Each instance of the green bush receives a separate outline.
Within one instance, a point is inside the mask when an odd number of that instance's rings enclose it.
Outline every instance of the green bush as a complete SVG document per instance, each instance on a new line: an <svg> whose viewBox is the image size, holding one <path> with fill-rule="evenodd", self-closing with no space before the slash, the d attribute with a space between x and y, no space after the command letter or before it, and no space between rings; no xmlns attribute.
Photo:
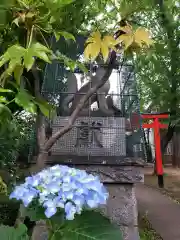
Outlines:
<svg viewBox="0 0 180 240"><path fill-rule="evenodd" d="M31 140L32 125L34 120L31 116L28 119L28 115L26 118L22 116L17 116L19 117L14 117L11 119L4 119L0 118L0 171L5 172L5 174L0 174L8 186L14 184L18 180L20 171L19 172L20 164L18 160L21 156L23 164L26 165L28 157L28 152Z"/></svg>
<svg viewBox="0 0 180 240"><path fill-rule="evenodd" d="M2 240L29 240L29 238L27 234L27 228L24 224L20 224L17 228L12 227L3 225L0 226L0 235Z"/></svg>
<svg viewBox="0 0 180 240"><path fill-rule="evenodd" d="M2 195L1 193L0 198L0 226L1 224L5 225L14 226L14 224L16 220L18 213L19 207L19 203L15 201L11 200L9 200L8 196Z"/></svg>

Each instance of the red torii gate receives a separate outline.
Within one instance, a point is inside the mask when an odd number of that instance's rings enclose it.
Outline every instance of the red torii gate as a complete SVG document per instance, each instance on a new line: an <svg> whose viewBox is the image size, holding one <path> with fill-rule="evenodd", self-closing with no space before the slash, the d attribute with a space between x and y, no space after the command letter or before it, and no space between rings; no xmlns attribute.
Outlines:
<svg viewBox="0 0 180 240"><path fill-rule="evenodd" d="M168 128L168 125L166 124L161 123L159 120L161 119L165 119L169 118L169 114L163 113L157 113L153 114L141 114L141 116L143 120L152 119L153 122L151 123L143 123L142 126L144 128L150 128L154 129L154 139L155 147L156 165L156 169L158 177L158 181L159 187L164 187L163 174L162 154L161 147L160 131L159 130L163 128L163 129Z"/></svg>

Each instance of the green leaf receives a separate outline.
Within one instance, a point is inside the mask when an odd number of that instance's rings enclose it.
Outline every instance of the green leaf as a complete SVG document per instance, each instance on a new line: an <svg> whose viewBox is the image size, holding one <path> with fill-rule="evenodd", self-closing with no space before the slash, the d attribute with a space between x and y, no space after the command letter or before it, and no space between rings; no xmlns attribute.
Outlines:
<svg viewBox="0 0 180 240"><path fill-rule="evenodd" d="M35 15L35 13L31 12L29 12L26 14L26 18L33 18Z"/></svg>
<svg viewBox="0 0 180 240"><path fill-rule="evenodd" d="M25 225L23 224L18 224L20 225L16 228L8 226L2 225L0 227L0 233L1 239L6 240L29 240L29 238L27 234L27 229Z"/></svg>
<svg viewBox="0 0 180 240"><path fill-rule="evenodd" d="M20 85L21 79L21 77L23 73L24 68L23 65L17 65L14 70L14 77L18 85Z"/></svg>
<svg viewBox="0 0 180 240"><path fill-rule="evenodd" d="M54 36L55 34L56 41L59 41L61 34L58 32L54 31Z"/></svg>
<svg viewBox="0 0 180 240"><path fill-rule="evenodd" d="M20 90L16 96L15 98L15 102L20 106L24 108L27 112L35 113L36 111L36 106L32 100L33 100L33 97L24 90L22 89L20 89Z"/></svg>
<svg viewBox="0 0 180 240"><path fill-rule="evenodd" d="M69 67L71 71L74 71L75 67L79 67L79 69L80 69L84 72L88 72L88 70L83 63L75 61L74 61L63 54L61 52L57 51L56 52L55 59L57 60L64 61L64 64L68 67Z"/></svg>
<svg viewBox="0 0 180 240"><path fill-rule="evenodd" d="M1 75L0 78L0 82L3 78L3 80L6 80L6 78L10 77L15 69L17 65L21 64L20 63L20 59L18 59L12 58L12 60L10 60L8 67Z"/></svg>
<svg viewBox="0 0 180 240"><path fill-rule="evenodd" d="M50 59L48 55L49 54L52 52L50 49L43 45L37 42L38 43L33 43L27 50L26 48L26 52L24 58L24 64L28 71L31 69L34 63L35 59L35 57L37 57L48 63L51 63Z"/></svg>
<svg viewBox="0 0 180 240"><path fill-rule="evenodd" d="M31 50L27 50L27 51L24 56L24 64L28 72L32 67L33 65L35 60L33 56L32 57L32 53Z"/></svg>
<svg viewBox="0 0 180 240"><path fill-rule="evenodd" d="M0 104L0 116L5 119L6 118L10 118L11 116L11 111L8 107L1 103Z"/></svg>
<svg viewBox="0 0 180 240"><path fill-rule="evenodd" d="M38 43L35 43L31 45L31 50L32 48L35 53L37 52L35 51L39 52L43 52L50 53L52 52L50 49L43 45L37 42Z"/></svg>
<svg viewBox="0 0 180 240"><path fill-rule="evenodd" d="M75 220L71 221L67 221L67 222L63 228L61 228L57 229L53 236L52 235L51 240L56 240L60 239L64 240L68 239L89 240L123 240L121 232L118 226L111 224L109 219L105 217L98 212L92 211L87 211L77 216L76 215Z"/></svg>
<svg viewBox="0 0 180 240"><path fill-rule="evenodd" d="M0 61L0 67L1 67L6 63L9 61L9 64L7 69L1 74L0 79L1 81L2 79L4 80L11 75L16 67L16 66L21 64L22 59L24 56L26 49L22 47L19 45L14 45L10 47L9 47L3 56L1 56Z"/></svg>
<svg viewBox="0 0 180 240"><path fill-rule="evenodd" d="M30 218L31 221L36 221L40 220L47 219L47 218L44 213L45 209L41 206L38 205L38 203L32 203L34 204L30 204L29 207L26 208L26 210L25 215Z"/></svg>
<svg viewBox="0 0 180 240"><path fill-rule="evenodd" d="M14 92L12 90L8 89L0 88L0 92Z"/></svg>
<svg viewBox="0 0 180 240"><path fill-rule="evenodd" d="M43 99L36 99L36 101L35 101L38 106L39 106L40 110L43 114L45 116L49 118L54 118L56 114L56 110L54 106L50 104L46 101Z"/></svg>
<svg viewBox="0 0 180 240"><path fill-rule="evenodd" d="M0 7L0 29L3 29L7 23L7 13L6 9L1 9Z"/></svg>
<svg viewBox="0 0 180 240"><path fill-rule="evenodd" d="M76 42L76 40L74 36L70 33L68 32L63 31L59 32L54 32L54 34L57 42L58 40L59 42L60 36L62 36L66 39L64 40L74 40L72 41Z"/></svg>
<svg viewBox="0 0 180 240"><path fill-rule="evenodd" d="M88 72L88 70L85 66L85 65L81 63L77 63L77 65L79 68L81 70L86 73Z"/></svg>
<svg viewBox="0 0 180 240"><path fill-rule="evenodd" d="M19 27L19 17L18 17L14 19L12 23L13 23L17 26Z"/></svg>
<svg viewBox="0 0 180 240"><path fill-rule="evenodd" d="M9 54L10 58L19 59L24 56L26 49L23 47L19 45L13 45L12 47L8 48L7 53Z"/></svg>
<svg viewBox="0 0 180 240"><path fill-rule="evenodd" d="M52 63L51 62L48 56L45 52L36 52L36 56L40 59L48 63Z"/></svg>
<svg viewBox="0 0 180 240"><path fill-rule="evenodd" d="M7 52L2 56L0 58L0 67L1 67L10 60L10 57L8 53Z"/></svg>
<svg viewBox="0 0 180 240"><path fill-rule="evenodd" d="M0 103L8 103L8 102L5 97L1 96L0 97Z"/></svg>

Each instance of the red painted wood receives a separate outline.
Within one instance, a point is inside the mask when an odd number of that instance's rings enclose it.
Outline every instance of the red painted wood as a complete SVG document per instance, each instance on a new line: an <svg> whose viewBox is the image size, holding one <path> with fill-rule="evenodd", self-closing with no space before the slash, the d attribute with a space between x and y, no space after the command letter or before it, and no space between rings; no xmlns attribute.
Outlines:
<svg viewBox="0 0 180 240"><path fill-rule="evenodd" d="M151 124L145 123L141 125L143 126L141 127L146 128L154 128L154 123L149 123Z"/></svg>
<svg viewBox="0 0 180 240"><path fill-rule="evenodd" d="M141 125L143 126L141 127L146 128L154 128L154 123L149 123L151 124L145 123ZM164 129L168 128L168 125L167 124L163 124L159 122L159 128L163 128Z"/></svg>
<svg viewBox="0 0 180 240"><path fill-rule="evenodd" d="M168 124L164 124L159 122L159 119L165 119L169 118L169 115L167 114L143 114L141 115L142 119L152 119L153 121L153 123L146 123L142 124L142 127L145 128L150 128L154 129L154 136L155 148L156 162L156 166L157 174L159 175L163 175L162 155L161 146L160 132L159 129L162 128L168 128Z"/></svg>
<svg viewBox="0 0 180 240"><path fill-rule="evenodd" d="M167 114L156 114L158 115L154 114L150 115L152 114L143 114L140 116L144 119L152 119L161 118L165 119L169 118L169 115Z"/></svg>
<svg viewBox="0 0 180 240"><path fill-rule="evenodd" d="M162 159L161 144L160 136L159 125L159 121L157 117L154 121L154 136L155 146L156 162L156 166L157 174L159 175L163 175L163 170Z"/></svg>

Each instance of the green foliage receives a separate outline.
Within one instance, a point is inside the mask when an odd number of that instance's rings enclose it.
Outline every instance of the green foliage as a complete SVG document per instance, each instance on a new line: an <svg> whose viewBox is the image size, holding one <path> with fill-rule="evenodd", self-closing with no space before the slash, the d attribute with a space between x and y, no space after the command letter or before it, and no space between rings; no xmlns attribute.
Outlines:
<svg viewBox="0 0 180 240"><path fill-rule="evenodd" d="M58 41L61 36L67 41L75 41L74 34L77 34L88 28L92 31L99 29L106 33L107 21L113 30L115 25L118 24L120 13L126 12L126 9L134 8L134 3L132 0L127 5L127 1L122 1L118 6L117 1L102 0L95 1L97 0L80 0L76 1L72 0L55 0L57 1L45 0L39 2L39 0L24 0L18 1L12 0L4 1L0 4L0 8L3 13L0 22L1 26L3 26L0 30L0 34L2 41L2 55L0 58L0 69L2 73L0 77L0 84L3 88L7 82L13 82L16 86L18 90L18 94L14 99L16 103L27 111L34 112L38 109L43 110L43 114L48 113L46 116L50 115L48 111L50 106L46 109L47 104L42 105L38 105L37 96L38 95L36 90L28 93L28 95L19 90L24 85L26 90L27 81L34 89L34 80L24 77L26 71L33 71L33 69L37 70L37 62L44 63L40 65L43 70L46 63L51 63L51 59L62 60L72 71L77 64L81 69L85 70L85 67L81 63L73 61L60 53L57 57L54 53L49 45L49 41L54 35ZM106 37L101 45L104 59L107 59L110 43L108 44L112 36L107 38ZM140 1L137 0L135 5L140 7ZM5 101L1 98L2 105ZM103 21L98 21L104 19L105 25L104 25ZM96 49L91 47L92 51ZM27 96L27 100L25 101L25 96Z"/></svg>
<svg viewBox="0 0 180 240"><path fill-rule="evenodd" d="M70 221L64 219L64 215L63 211L57 212L54 216L47 220L47 219L44 213L44 208L40 206L38 202L35 201L27 207L25 215L29 217L31 221L46 220L48 225L49 233L49 240L56 240L63 239L61 240L70 239L77 239L82 240L86 239L103 240L110 240L111 238L115 240L121 240L122 238L121 232L118 226L113 225L108 218L104 217L100 212L96 211L85 211L80 215L76 215L74 220Z"/></svg>
<svg viewBox="0 0 180 240"><path fill-rule="evenodd" d="M0 226L1 224L5 225L14 226L17 216L19 208L19 203L17 201L9 200L9 197L1 194L0 197Z"/></svg>
<svg viewBox="0 0 180 240"><path fill-rule="evenodd" d="M27 229L25 225L24 224L20 224L17 228L1 225L0 228L0 235L3 240L28 240L29 238L27 234Z"/></svg>
<svg viewBox="0 0 180 240"><path fill-rule="evenodd" d="M176 5L177 1L168 0L170 1L163 1L163 8L164 14L158 5L153 5L153 8L149 11L142 14L136 14L135 21L151 30L155 43L150 51L137 55L135 59L136 75L139 86L139 90L141 99L141 110L144 111L148 110L151 111L172 111L172 106L174 106L179 113L179 94L180 96L179 87L180 80L179 75L179 68L178 64L180 56L179 41L179 36L180 36L178 16L179 14L179 7ZM163 18L165 17L165 23ZM175 102L173 102L175 98Z"/></svg>
<svg viewBox="0 0 180 240"><path fill-rule="evenodd" d="M21 76L23 73L23 67L24 67L29 71L32 67L37 56L39 58L46 62L50 62L50 60L48 54L52 51L43 45L37 42L37 43L32 44L27 48L25 48L19 45L14 45L8 48L6 52L1 56L0 63L0 67L7 63L9 64L6 70L1 76L0 80L2 81L1 84L2 86L6 78L14 73L16 77L15 77L18 83L20 84L20 80Z"/></svg>
<svg viewBox="0 0 180 240"><path fill-rule="evenodd" d="M26 216L30 218L31 222L32 221L44 220L47 219L44 213L44 208L41 206L39 206L39 202L36 202L36 201L32 203L26 208L25 213L26 211Z"/></svg>
<svg viewBox="0 0 180 240"><path fill-rule="evenodd" d="M49 240L54 240L63 239L61 240L70 239L74 239L85 240L83 239L92 240L90 239L99 240L108 240L112 239L117 240L122 240L122 236L119 227L113 225L108 218L105 217L98 212L92 211L85 211L80 215L76 216L75 220L71 221L65 221L63 225L58 224L54 225L52 221L49 226L54 227L51 231L49 236Z"/></svg>
<svg viewBox="0 0 180 240"><path fill-rule="evenodd" d="M58 40L60 37L64 37L67 41L71 40L76 41L72 33L78 31L75 29L80 28L81 24L85 19L86 11L84 11L89 1L79 0L78 2L71 0L61 1L63 0L54 1L46 0L39 2L39 0L25 0L19 1L9 0L7 1L1 1L0 6L1 15L0 22L0 37L2 40L1 50L3 53L0 58L0 70L1 74L0 79L0 86L4 87L7 82L13 82L18 90L18 94L14 98L15 103L22 107L28 112L35 113L37 109L44 110L42 111L47 117L50 115L51 107L43 100L37 100L37 96L33 96L35 91L29 92L26 91L27 82L34 88L34 79L27 79L24 75L26 71L31 71L33 67L37 70L36 65L34 66L34 62L42 62L41 66L43 69L46 63L50 63L53 56L52 51L49 46L49 40L54 34ZM0 94L0 104L9 104L5 96ZM72 65L71 61L66 58L65 63ZM22 91L22 86L26 87ZM81 14L76 14L81 11Z"/></svg>
<svg viewBox="0 0 180 240"><path fill-rule="evenodd" d="M34 121L34 119L30 116L25 116L25 119L23 119L23 116L19 117L9 118L0 118L0 168L1 172L3 171L5 172L1 175L6 183L12 183L18 179L19 175L18 167L19 163L18 164L17 160L21 154L21 158L23 158L24 164L27 163L28 155L28 150L31 143L31 138L30 140L32 129L32 125Z"/></svg>
<svg viewBox="0 0 180 240"><path fill-rule="evenodd" d="M6 196L7 192L7 186L3 181L0 175L0 195L3 194L5 194Z"/></svg>
<svg viewBox="0 0 180 240"><path fill-rule="evenodd" d="M75 217L77 218L73 221L68 222L68 223L62 230L63 238L61 239L74 239L74 237L79 239L80 240L88 239L103 240L108 240L112 239L117 240L121 240L122 238L121 231L120 233L119 227L117 227L110 223L110 220L99 213L98 212L87 211L86 213L85 211L82 215ZM57 236L54 240L58 239Z"/></svg>

